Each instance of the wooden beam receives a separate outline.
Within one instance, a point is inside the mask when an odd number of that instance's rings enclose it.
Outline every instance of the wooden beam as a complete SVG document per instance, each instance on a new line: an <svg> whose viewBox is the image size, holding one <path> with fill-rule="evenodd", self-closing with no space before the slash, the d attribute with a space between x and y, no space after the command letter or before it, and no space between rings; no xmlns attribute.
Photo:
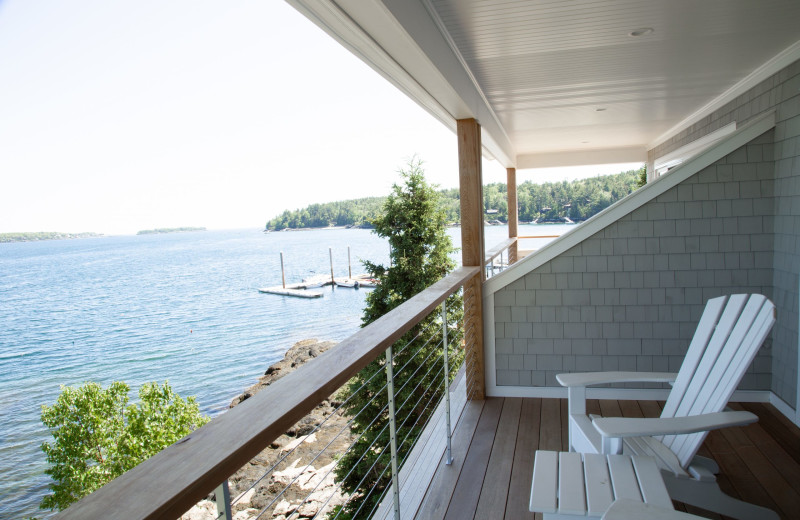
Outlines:
<svg viewBox="0 0 800 520"><path fill-rule="evenodd" d="M480 126L475 119L457 120L462 246L462 263L465 267L481 266L481 274L464 284L464 293L465 363L467 382L467 394L469 399L484 399L485 393L483 338L482 285L485 274L483 266L485 248L484 243L484 214L482 184L481 138Z"/></svg>
<svg viewBox="0 0 800 520"><path fill-rule="evenodd" d="M517 193L516 172L516 168L507 168L507 191L508 235L510 239L516 239L518 236L518 210ZM517 261L518 244L516 240L513 245L509 246L508 259L509 266Z"/></svg>
<svg viewBox="0 0 800 520"><path fill-rule="evenodd" d="M462 262L464 266L481 266L484 255L484 243L483 234L484 216L482 182L481 142L480 126L475 119L457 120L460 197L462 248Z"/></svg>

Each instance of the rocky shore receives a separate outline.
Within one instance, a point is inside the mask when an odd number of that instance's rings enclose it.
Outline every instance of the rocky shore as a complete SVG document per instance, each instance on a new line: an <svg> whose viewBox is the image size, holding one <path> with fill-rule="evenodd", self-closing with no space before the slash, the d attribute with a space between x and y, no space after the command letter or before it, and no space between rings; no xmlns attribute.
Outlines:
<svg viewBox="0 0 800 520"><path fill-rule="evenodd" d="M313 518L320 510L324 514L345 501L346 497L336 489L332 470L335 463L333 456L343 451L352 441L346 419L334 411L341 403L332 398L323 402L242 468L229 478L229 486L235 520L250 520L256 518L278 520L300 520ZM256 384L250 387L232 401L231 408L239 404L307 362L315 358L337 343L310 339L298 342L287 351L283 360L270 366ZM210 496L182 516L180 520L210 520L216 518L216 507ZM272 466L276 466L270 474L263 476ZM288 489L280 494L288 484ZM328 449L320 453L329 444Z"/></svg>

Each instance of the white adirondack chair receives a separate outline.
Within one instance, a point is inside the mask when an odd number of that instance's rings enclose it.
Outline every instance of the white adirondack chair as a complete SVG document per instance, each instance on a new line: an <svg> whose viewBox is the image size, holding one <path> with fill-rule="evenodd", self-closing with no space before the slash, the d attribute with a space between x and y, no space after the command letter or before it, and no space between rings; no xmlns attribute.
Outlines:
<svg viewBox="0 0 800 520"><path fill-rule="evenodd" d="M704 520L706 518L669 509L638 501L627 499L620 499L615 501L603 515L601 520L641 520L645 519L650 520Z"/></svg>
<svg viewBox="0 0 800 520"><path fill-rule="evenodd" d="M744 425L757 421L757 415L741 411L723 411L732 394L775 322L775 305L762 295L738 295L716 297L708 302L678 374L667 373L607 372L559 374L556 379L569 391L569 449L580 452L621 453L653 456L658 463L671 498L731 517L746 520L778 519L778 515L771 510L735 499L720 490L714 475L720 470L713 460L696 455L709 430ZM671 382L673 386L660 418L605 418L586 415L586 387L598 384L636 382Z"/></svg>

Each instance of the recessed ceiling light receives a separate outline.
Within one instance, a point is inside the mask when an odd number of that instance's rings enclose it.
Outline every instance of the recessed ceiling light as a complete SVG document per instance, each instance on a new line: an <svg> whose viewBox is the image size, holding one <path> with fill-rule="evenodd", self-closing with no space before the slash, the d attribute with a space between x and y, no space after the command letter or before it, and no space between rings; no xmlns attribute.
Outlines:
<svg viewBox="0 0 800 520"><path fill-rule="evenodd" d="M587 144L590 142L588 141L581 141L582 144Z"/></svg>
<svg viewBox="0 0 800 520"><path fill-rule="evenodd" d="M634 37L638 37L652 34L654 31L654 29L649 27L645 27L647 28L642 28L636 29L630 32L628 36Z"/></svg>
<svg viewBox="0 0 800 520"><path fill-rule="evenodd" d="M598 107L597 109L596 107L596 112L600 112L605 111L608 109L604 107Z"/></svg>

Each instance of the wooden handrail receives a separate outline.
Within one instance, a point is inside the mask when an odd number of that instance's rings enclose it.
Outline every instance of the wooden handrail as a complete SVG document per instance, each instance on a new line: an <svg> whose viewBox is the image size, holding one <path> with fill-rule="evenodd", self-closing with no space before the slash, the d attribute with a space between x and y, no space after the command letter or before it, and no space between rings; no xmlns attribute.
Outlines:
<svg viewBox="0 0 800 520"><path fill-rule="evenodd" d="M532 236L520 236L516 238L521 239L531 239L550 238L557 238L561 236L562 235L534 235Z"/></svg>
<svg viewBox="0 0 800 520"><path fill-rule="evenodd" d="M503 241L498 244L492 249L486 253L484 264L485 266L491 262L504 251L513 245L517 240L517 238L510 238Z"/></svg>
<svg viewBox="0 0 800 520"><path fill-rule="evenodd" d="M470 279L480 274L481 267L461 267L401 305L316 358L275 382L255 395L106 485L55 516L59 519L176 519L204 497L338 389Z"/></svg>

